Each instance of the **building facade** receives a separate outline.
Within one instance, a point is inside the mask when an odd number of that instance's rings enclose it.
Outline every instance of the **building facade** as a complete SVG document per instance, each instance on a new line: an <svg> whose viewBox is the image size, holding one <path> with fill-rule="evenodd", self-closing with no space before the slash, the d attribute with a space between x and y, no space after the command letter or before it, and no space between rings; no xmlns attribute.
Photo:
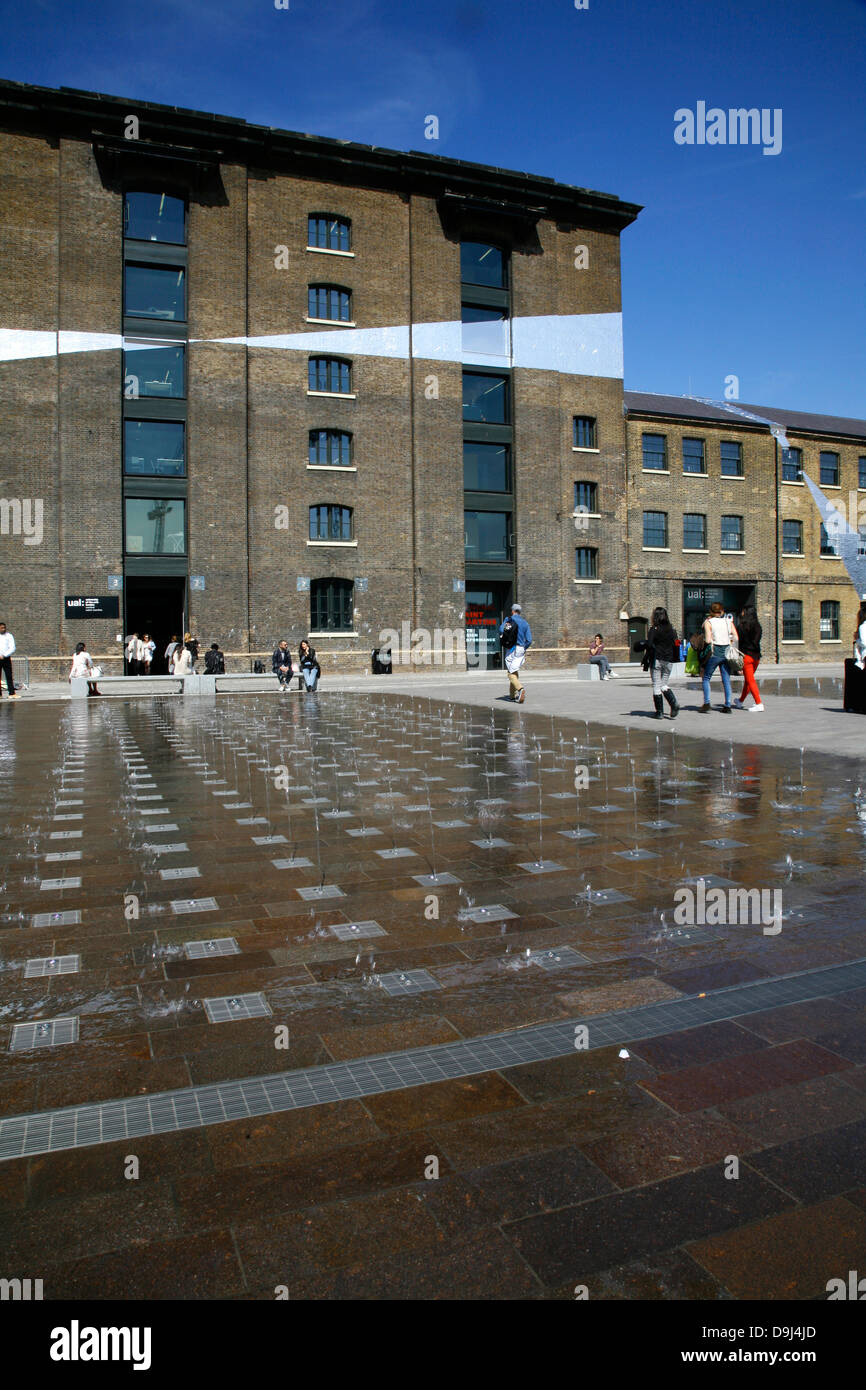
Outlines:
<svg viewBox="0 0 866 1390"><path fill-rule="evenodd" d="M658 602L686 632L716 596L731 607L753 597L766 632L765 651L784 660L827 656L853 628L857 593L828 544L798 468L842 495L866 486L866 425L749 407L764 423L701 402L623 392L620 236L641 210L615 197L536 177L416 152L407 154L275 130L189 110L0 82L0 155L5 193L0 226L2 462L0 608L38 675L62 672L77 640L119 663L119 636L148 630L160 653L185 628L222 645L237 670L280 640L310 636L326 669L369 669L370 650L386 642L404 663L498 664L497 625L518 598L532 624L538 663L573 664L600 630L613 659L624 660ZM765 420L786 424L791 448L782 455Z"/></svg>

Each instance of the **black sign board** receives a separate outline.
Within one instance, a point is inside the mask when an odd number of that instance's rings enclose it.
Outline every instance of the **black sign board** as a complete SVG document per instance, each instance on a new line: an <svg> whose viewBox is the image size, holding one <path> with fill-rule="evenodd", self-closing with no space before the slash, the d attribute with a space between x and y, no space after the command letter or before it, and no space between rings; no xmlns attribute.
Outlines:
<svg viewBox="0 0 866 1390"><path fill-rule="evenodd" d="M68 620L75 619L119 618L120 614L119 603L119 596L117 594L101 597L80 596L64 597L64 618Z"/></svg>

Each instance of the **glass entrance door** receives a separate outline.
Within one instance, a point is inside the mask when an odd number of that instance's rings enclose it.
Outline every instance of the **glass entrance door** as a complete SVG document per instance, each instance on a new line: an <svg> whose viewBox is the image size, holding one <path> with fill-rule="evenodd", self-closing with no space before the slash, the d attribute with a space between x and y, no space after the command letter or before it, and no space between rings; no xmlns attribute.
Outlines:
<svg viewBox="0 0 866 1390"><path fill-rule="evenodd" d="M467 667L471 669L501 669L502 661L498 630L510 600L511 585L507 583L492 583L485 585L467 585L465 596L465 612Z"/></svg>

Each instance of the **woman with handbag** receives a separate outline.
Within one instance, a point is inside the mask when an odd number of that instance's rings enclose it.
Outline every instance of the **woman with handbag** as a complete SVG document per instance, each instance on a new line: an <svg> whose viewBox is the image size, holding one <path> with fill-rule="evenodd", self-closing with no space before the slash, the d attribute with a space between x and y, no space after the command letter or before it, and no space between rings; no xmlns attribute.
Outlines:
<svg viewBox="0 0 866 1390"><path fill-rule="evenodd" d="M79 642L76 646L68 679L86 679L88 683L88 696L101 696L102 694L97 687L97 682L102 673L100 668L95 665L87 651L85 643Z"/></svg>
<svg viewBox="0 0 866 1390"><path fill-rule="evenodd" d="M721 603L712 603L703 625L703 635L708 656L702 670L702 679L704 702L699 711L706 714L711 711L710 694L710 678L718 668L721 672L725 701L722 712L731 713L731 690L729 674L729 664L739 666L741 660L737 646L738 634L731 618L726 616Z"/></svg>
<svg viewBox="0 0 866 1390"><path fill-rule="evenodd" d="M743 669L743 689L740 696L734 703L736 707L745 708L746 694L751 694L755 702L750 712L764 712L764 707L759 689L754 678L754 674L760 662L762 629L755 608L750 606L741 609L738 628L739 649L742 657Z"/></svg>
<svg viewBox="0 0 866 1390"><path fill-rule="evenodd" d="M635 644L634 651L644 653L642 668L651 674L656 719L664 719L664 703L666 700L671 710L670 719L676 718L680 708L675 696L668 686L671 669L679 654L679 639L664 607L658 606L653 610L650 628L646 639Z"/></svg>

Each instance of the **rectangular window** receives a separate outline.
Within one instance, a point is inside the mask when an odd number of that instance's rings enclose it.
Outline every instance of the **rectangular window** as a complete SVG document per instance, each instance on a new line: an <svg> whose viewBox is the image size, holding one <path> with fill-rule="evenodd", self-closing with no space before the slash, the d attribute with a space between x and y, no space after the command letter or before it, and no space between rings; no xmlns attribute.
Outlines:
<svg viewBox="0 0 866 1390"><path fill-rule="evenodd" d="M496 359L491 365L508 365L511 353L510 336L510 319L505 310L463 303L461 311L462 329L462 352L464 359L485 362L490 358Z"/></svg>
<svg viewBox="0 0 866 1390"><path fill-rule="evenodd" d="M782 482L803 482L802 457L802 449L793 447L782 450Z"/></svg>
<svg viewBox="0 0 866 1390"><path fill-rule="evenodd" d="M643 516L643 546L650 548L665 548L668 544L668 517L666 513L658 511L644 511Z"/></svg>
<svg viewBox="0 0 866 1390"><path fill-rule="evenodd" d="M313 580L310 587L311 599L311 631L316 632L351 632L353 628L353 580L335 578Z"/></svg>
<svg viewBox="0 0 866 1390"><path fill-rule="evenodd" d="M803 525L801 520L783 520L782 527L782 546L783 554L790 555L803 555Z"/></svg>
<svg viewBox="0 0 866 1390"><path fill-rule="evenodd" d="M866 524L861 523L858 529L858 555L862 556L866 554Z"/></svg>
<svg viewBox="0 0 866 1390"><path fill-rule="evenodd" d="M346 431L328 430L314 430L309 432L309 463L312 465L338 467L349 467L352 463L352 435Z"/></svg>
<svg viewBox="0 0 866 1390"><path fill-rule="evenodd" d="M181 476L185 475L184 426L183 422L145 421L126 419L124 423L124 472L128 475L155 476Z"/></svg>
<svg viewBox="0 0 866 1390"><path fill-rule="evenodd" d="M743 477L743 465L742 446L739 442L723 441L720 444L721 476L726 477Z"/></svg>
<svg viewBox="0 0 866 1390"><path fill-rule="evenodd" d="M154 344L131 343L127 340L124 352L124 396L128 399L148 398L152 397L176 399L184 398L186 394L185 375L185 347L179 344Z"/></svg>
<svg viewBox="0 0 866 1390"><path fill-rule="evenodd" d="M184 245L186 243L185 220L185 205L182 199L158 193L129 191L124 196L124 237L131 239Z"/></svg>
<svg viewBox="0 0 866 1390"><path fill-rule="evenodd" d="M820 641L838 641L840 637L840 605L838 601L822 601L820 612Z"/></svg>
<svg viewBox="0 0 866 1390"><path fill-rule="evenodd" d="M822 557L834 557L838 555L835 539L828 532L823 522L820 527L820 553Z"/></svg>
<svg viewBox="0 0 866 1390"><path fill-rule="evenodd" d="M802 641L802 603L798 600L784 600L782 605L783 627L783 640L790 641Z"/></svg>
<svg viewBox="0 0 866 1390"><path fill-rule="evenodd" d="M502 289L507 288L507 255L499 248L486 243L461 242L460 253L461 279L464 283Z"/></svg>
<svg viewBox="0 0 866 1390"><path fill-rule="evenodd" d="M128 555L182 555L186 553L185 504L184 499L127 498L125 502L125 550Z"/></svg>
<svg viewBox="0 0 866 1390"><path fill-rule="evenodd" d="M507 561L511 559L511 514L503 512L471 511L466 510L464 514L465 544L465 557L467 561Z"/></svg>
<svg viewBox="0 0 866 1390"><path fill-rule="evenodd" d="M510 451L506 445L465 441L463 445L464 489L470 491L493 492L510 492Z"/></svg>
<svg viewBox="0 0 866 1390"><path fill-rule="evenodd" d="M820 454L819 479L821 486L839 486L839 454L831 451L822 451Z"/></svg>
<svg viewBox="0 0 866 1390"><path fill-rule="evenodd" d="M683 521L683 548L691 550L703 550L707 548L707 535L706 516L702 514L684 514Z"/></svg>
<svg viewBox="0 0 866 1390"><path fill-rule="evenodd" d="M170 321L184 321L186 317L185 296L185 271L179 267L161 267L126 263L124 267L124 313L129 316L145 317Z"/></svg>
<svg viewBox="0 0 866 1390"><path fill-rule="evenodd" d="M585 547L578 547L575 552L575 579L598 579L598 549Z"/></svg>
<svg viewBox="0 0 866 1390"><path fill-rule="evenodd" d="M862 489L866 489L866 456L860 456L858 460L858 488Z"/></svg>
<svg viewBox="0 0 866 1390"><path fill-rule="evenodd" d="M642 465L644 470L657 471L667 471L666 439L665 435L644 433L642 437Z"/></svg>
<svg viewBox="0 0 866 1390"><path fill-rule="evenodd" d="M333 358L310 358L308 365L308 390L338 394L351 394L351 363Z"/></svg>
<svg viewBox="0 0 866 1390"><path fill-rule="evenodd" d="M574 483L574 506L576 511L598 513L598 487L596 483L591 481L580 481Z"/></svg>
<svg viewBox="0 0 866 1390"><path fill-rule="evenodd" d="M509 422L510 414L508 382L506 377L469 372L463 372L463 419L468 422L505 424Z"/></svg>
<svg viewBox="0 0 866 1390"><path fill-rule="evenodd" d="M309 285L308 290L308 318L330 322L350 322L352 317L351 300L351 292L338 286L320 285Z"/></svg>
<svg viewBox="0 0 866 1390"><path fill-rule="evenodd" d="M721 516L721 550L742 551L744 547L743 517L739 516Z"/></svg>
<svg viewBox="0 0 866 1390"><path fill-rule="evenodd" d="M322 214L315 214L308 217L308 247L348 252L351 248L350 225L349 220Z"/></svg>
<svg viewBox="0 0 866 1390"><path fill-rule="evenodd" d="M689 438L682 438L683 472L687 474L706 474L705 448L703 439Z"/></svg>
<svg viewBox="0 0 866 1390"><path fill-rule="evenodd" d="M573 417L573 446L579 448L597 448L597 420L593 417Z"/></svg>
<svg viewBox="0 0 866 1390"><path fill-rule="evenodd" d="M353 539L353 510L349 508L336 505L325 504L309 507L309 539L323 541L349 541Z"/></svg>

